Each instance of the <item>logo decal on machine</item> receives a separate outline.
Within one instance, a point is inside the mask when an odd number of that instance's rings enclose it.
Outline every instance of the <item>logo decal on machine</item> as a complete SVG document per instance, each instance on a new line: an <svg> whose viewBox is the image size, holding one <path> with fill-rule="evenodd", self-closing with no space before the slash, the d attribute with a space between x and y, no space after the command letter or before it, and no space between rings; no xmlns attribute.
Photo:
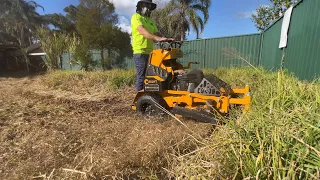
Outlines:
<svg viewBox="0 0 320 180"><path fill-rule="evenodd" d="M213 85L207 80L206 81L205 77L195 90L195 93L202 94L202 95L219 96L221 95L221 92Z"/></svg>
<svg viewBox="0 0 320 180"><path fill-rule="evenodd" d="M157 84L159 82L157 80L153 80L152 78L152 80L148 79L145 79L144 83L147 84Z"/></svg>

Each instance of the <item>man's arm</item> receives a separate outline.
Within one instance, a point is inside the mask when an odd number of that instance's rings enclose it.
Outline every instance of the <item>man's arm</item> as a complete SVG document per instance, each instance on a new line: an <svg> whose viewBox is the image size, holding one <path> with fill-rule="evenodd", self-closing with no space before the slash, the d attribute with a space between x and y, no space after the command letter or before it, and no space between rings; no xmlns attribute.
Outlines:
<svg viewBox="0 0 320 180"><path fill-rule="evenodd" d="M155 33L155 35L160 37L164 37L162 33L159 31ZM168 38L165 40L171 41L175 41L175 39L173 38Z"/></svg>
<svg viewBox="0 0 320 180"><path fill-rule="evenodd" d="M162 37L152 34L148 31L141 25L140 24L137 28L138 32L146 38L149 39L156 41L164 41L168 40L168 38Z"/></svg>

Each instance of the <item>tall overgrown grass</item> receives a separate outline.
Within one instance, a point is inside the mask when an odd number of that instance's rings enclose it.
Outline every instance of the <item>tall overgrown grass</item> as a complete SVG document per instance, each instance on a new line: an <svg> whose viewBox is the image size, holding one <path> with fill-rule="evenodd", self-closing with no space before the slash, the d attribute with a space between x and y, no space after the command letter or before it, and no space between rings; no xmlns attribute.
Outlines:
<svg viewBox="0 0 320 180"><path fill-rule="evenodd" d="M286 72L272 73L262 69L234 68L236 69L220 69L216 71L206 71L206 73L214 73L219 77L230 83L233 87L247 84L251 87L252 95L252 104L249 112L242 116L238 117L234 117L228 121L226 125L217 127L210 138L201 140L202 146L194 152L187 155L177 155L172 162L172 175L179 178L230 179L319 179L320 166L320 83L316 80L312 82L301 82L292 75Z"/></svg>

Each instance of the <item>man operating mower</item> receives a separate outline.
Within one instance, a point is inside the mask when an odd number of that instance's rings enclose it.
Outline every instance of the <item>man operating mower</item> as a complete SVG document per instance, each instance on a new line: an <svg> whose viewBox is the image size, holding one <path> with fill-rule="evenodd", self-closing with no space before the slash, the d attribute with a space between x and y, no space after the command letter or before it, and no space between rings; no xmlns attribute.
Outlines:
<svg viewBox="0 0 320 180"><path fill-rule="evenodd" d="M154 44L153 45L154 41L163 41L174 40L171 38L162 37L159 32L157 28L156 24L154 20L150 18L151 12L156 9L157 5L150 0L140 0L137 4L136 13L132 16L131 21L132 33L132 37L133 57L136 68L136 90L137 92L144 89L144 83L143 83L150 53L152 52Z"/></svg>

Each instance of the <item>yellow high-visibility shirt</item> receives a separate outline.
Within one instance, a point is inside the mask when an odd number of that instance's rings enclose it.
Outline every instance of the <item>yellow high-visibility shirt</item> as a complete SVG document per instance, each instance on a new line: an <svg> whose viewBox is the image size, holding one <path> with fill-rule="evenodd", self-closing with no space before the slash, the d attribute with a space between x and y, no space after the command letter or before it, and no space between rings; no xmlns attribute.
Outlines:
<svg viewBox="0 0 320 180"><path fill-rule="evenodd" d="M138 32L137 27L140 25L142 25L149 33L154 34L158 32L158 30L156 26L156 23L150 17L146 17L141 15L137 13L136 13L132 16L131 20L132 34L132 43L133 53L136 54L149 54L152 52L153 48L153 40L148 39L146 38Z"/></svg>

